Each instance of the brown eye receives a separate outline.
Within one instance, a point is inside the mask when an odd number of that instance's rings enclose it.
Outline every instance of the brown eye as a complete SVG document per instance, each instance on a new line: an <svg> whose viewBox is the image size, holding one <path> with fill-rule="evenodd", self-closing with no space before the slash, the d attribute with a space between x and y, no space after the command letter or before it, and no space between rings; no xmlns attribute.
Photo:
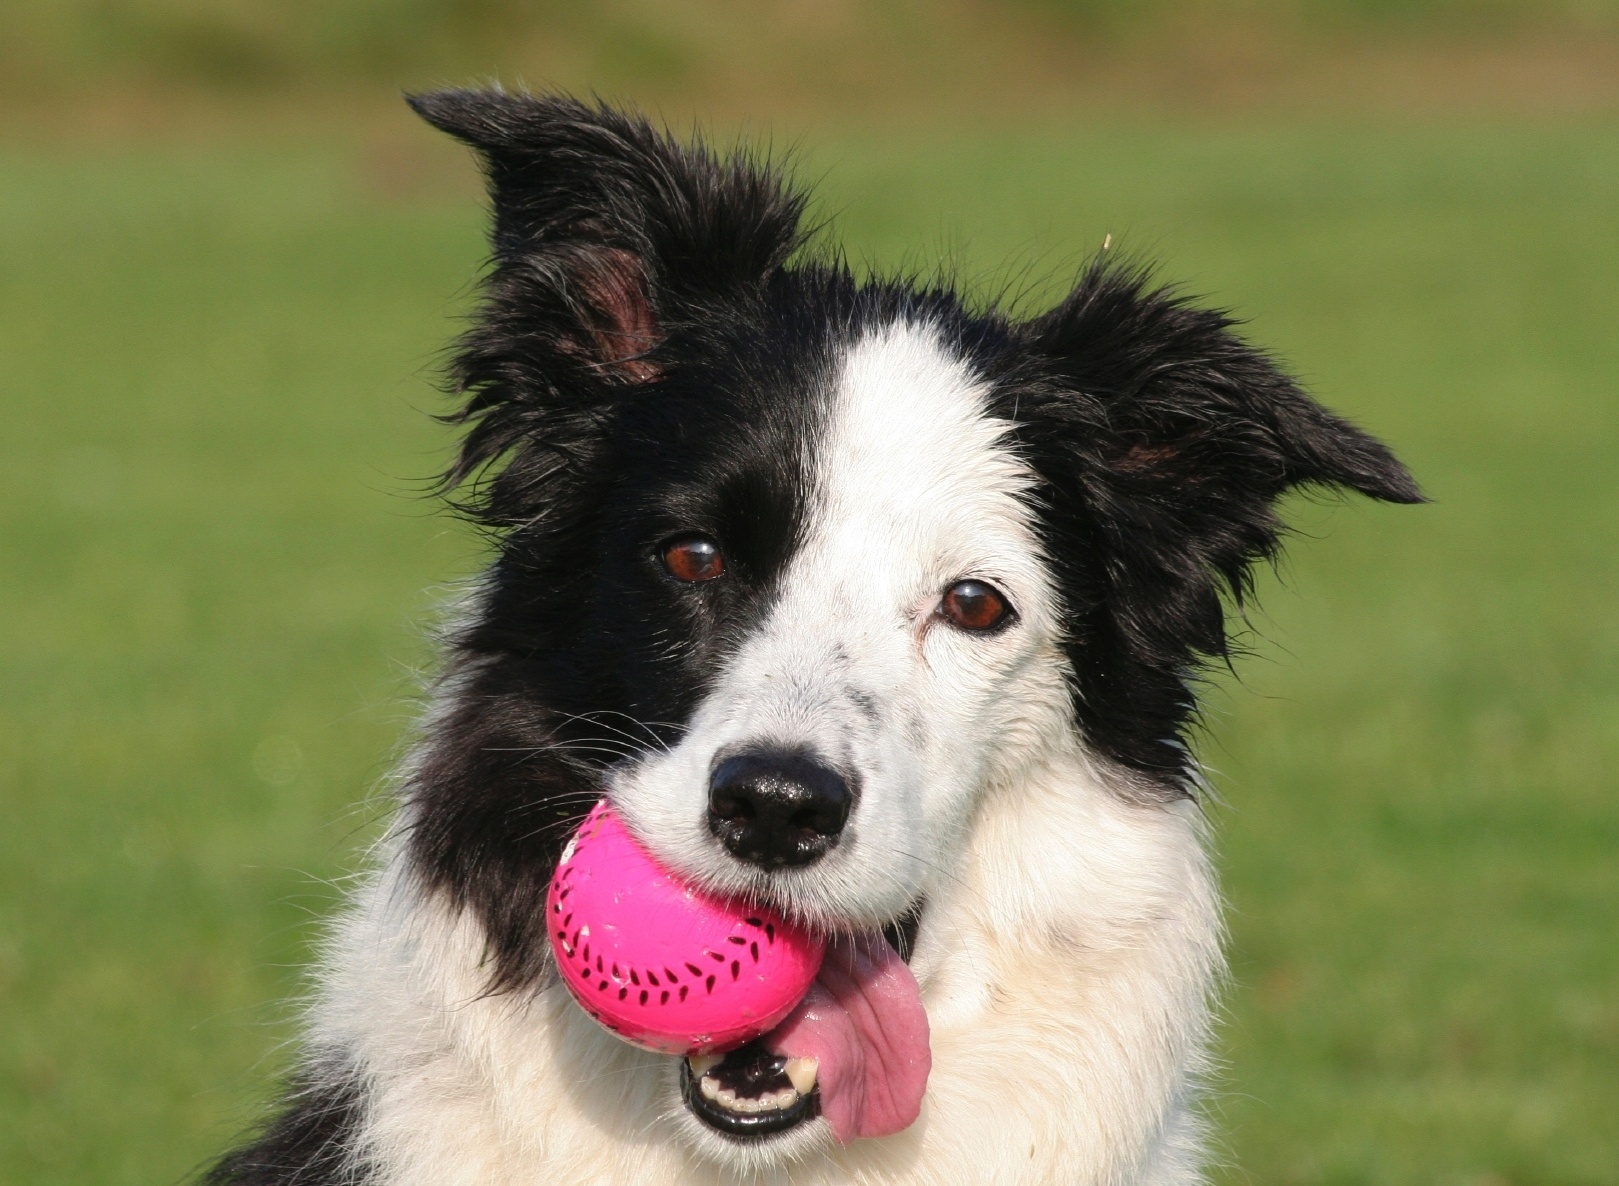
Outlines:
<svg viewBox="0 0 1619 1186"><path fill-rule="evenodd" d="M665 567L672 576L684 582L702 582L712 580L722 575L725 570L724 557L715 541L702 536L685 536L669 541L663 545L662 558Z"/></svg>
<svg viewBox="0 0 1619 1186"><path fill-rule="evenodd" d="M1003 623L1011 612L1011 607L1000 592L984 582L964 579L946 590L940 606L940 613L951 623L964 630L979 632L989 630Z"/></svg>

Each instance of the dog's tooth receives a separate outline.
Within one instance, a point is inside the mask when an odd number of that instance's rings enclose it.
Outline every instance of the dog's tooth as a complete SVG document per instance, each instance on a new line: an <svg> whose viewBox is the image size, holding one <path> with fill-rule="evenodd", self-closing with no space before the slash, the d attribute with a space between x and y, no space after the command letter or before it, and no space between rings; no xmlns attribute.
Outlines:
<svg viewBox="0 0 1619 1186"><path fill-rule="evenodd" d="M818 1058L791 1058L785 1063L785 1073L799 1095L806 1095L814 1088L819 1067Z"/></svg>
<svg viewBox="0 0 1619 1186"><path fill-rule="evenodd" d="M688 1064L703 1097L732 1112L748 1115L785 1110L793 1106L815 1086L819 1064L815 1058L796 1058L787 1060L784 1070L791 1084L758 1096L738 1095L734 1089L721 1085L718 1079L706 1073L722 1061L721 1056L706 1055L688 1057Z"/></svg>

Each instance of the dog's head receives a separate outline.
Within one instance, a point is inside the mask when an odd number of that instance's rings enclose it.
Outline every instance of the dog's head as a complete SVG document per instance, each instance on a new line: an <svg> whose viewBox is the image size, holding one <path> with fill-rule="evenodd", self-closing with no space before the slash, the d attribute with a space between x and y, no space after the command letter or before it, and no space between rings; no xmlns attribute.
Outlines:
<svg viewBox="0 0 1619 1186"><path fill-rule="evenodd" d="M468 435L450 481L472 480L465 506L493 531L499 553L453 643L452 690L413 788L411 856L427 883L476 913L488 937L495 988L521 990L548 979L542 898L567 835L604 791L655 855L705 887L762 901L831 932L871 931L913 917L962 841L982 796L1060 751L1080 752L1114 773L1123 794L1185 796L1195 776L1184 742L1199 665L1226 654L1223 596L1243 594L1250 566L1278 545L1277 497L1297 485L1337 486L1400 503L1419 499L1409 476L1381 445L1312 402L1220 314L1193 308L1132 270L1093 265L1059 306L1030 322L967 307L949 291L857 279L839 262L803 252L803 199L760 163L678 144L637 119L564 99L449 91L414 100L420 114L480 152L494 204L493 258L483 308L454 361Z"/></svg>

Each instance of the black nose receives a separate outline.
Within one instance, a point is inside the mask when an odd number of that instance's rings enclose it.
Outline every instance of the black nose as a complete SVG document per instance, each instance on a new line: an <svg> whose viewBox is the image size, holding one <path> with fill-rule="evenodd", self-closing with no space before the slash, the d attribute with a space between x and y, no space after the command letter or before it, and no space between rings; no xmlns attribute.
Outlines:
<svg viewBox="0 0 1619 1186"><path fill-rule="evenodd" d="M708 817L711 831L733 856L764 868L805 866L819 859L836 844L849 815L853 799L848 783L836 772L803 753L752 751L724 759L711 774Z"/></svg>

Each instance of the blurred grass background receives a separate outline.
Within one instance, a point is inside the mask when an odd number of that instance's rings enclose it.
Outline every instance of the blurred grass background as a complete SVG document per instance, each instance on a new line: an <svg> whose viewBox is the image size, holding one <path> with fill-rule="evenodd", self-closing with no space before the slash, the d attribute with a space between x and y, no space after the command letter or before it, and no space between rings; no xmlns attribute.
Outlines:
<svg viewBox="0 0 1619 1186"><path fill-rule="evenodd" d="M398 87L489 77L599 89L731 133L779 129L857 257L881 265L949 258L988 286L1031 260L1038 300L1108 235L1252 319L1252 334L1290 359L1323 398L1397 445L1438 501L1426 509L1298 504L1301 534L1254 622L1253 655L1214 696L1209 743L1234 941L1225 1077L1213 1102L1229 1186L1613 1186L1619 1168L1619 494L1618 490L1619 6L1423 0L901 3L520 4L506 1L14 0L0 10L0 690L0 1183L89 1186L177 1181L251 1120L283 1062L299 968L383 809L376 798L408 723L440 591L479 562L478 542L415 495L445 455L432 369L467 300L483 233L472 168L397 104Z"/></svg>

